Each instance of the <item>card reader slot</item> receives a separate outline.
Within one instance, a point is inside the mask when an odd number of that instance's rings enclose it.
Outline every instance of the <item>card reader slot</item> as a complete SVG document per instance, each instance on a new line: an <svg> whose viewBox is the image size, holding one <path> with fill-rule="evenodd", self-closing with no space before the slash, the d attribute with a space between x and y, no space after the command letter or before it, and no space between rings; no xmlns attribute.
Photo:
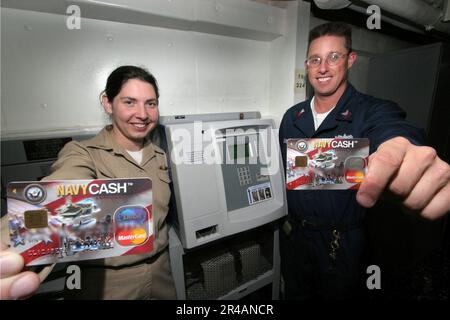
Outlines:
<svg viewBox="0 0 450 320"><path fill-rule="evenodd" d="M197 239L205 237L213 234L217 232L217 229L218 225L215 225L205 228L196 231L196 237Z"/></svg>

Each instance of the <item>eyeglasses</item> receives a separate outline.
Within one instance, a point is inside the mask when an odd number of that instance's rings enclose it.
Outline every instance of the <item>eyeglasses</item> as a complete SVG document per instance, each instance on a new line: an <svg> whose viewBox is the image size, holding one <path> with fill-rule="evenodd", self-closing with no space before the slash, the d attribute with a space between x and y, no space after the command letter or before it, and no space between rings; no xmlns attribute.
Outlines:
<svg viewBox="0 0 450 320"><path fill-rule="evenodd" d="M340 59L340 58L344 57L349 54L344 54L336 52L330 52L327 56L325 62L330 66L334 66L338 64ZM310 67L315 68L321 65L323 59L319 56L311 56L313 57L309 57L306 61L307 66Z"/></svg>

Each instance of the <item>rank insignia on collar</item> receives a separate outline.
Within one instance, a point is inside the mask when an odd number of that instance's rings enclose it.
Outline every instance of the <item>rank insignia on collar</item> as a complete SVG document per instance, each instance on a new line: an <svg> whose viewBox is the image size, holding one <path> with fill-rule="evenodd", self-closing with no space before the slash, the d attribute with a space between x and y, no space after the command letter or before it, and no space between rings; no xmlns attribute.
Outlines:
<svg viewBox="0 0 450 320"><path fill-rule="evenodd" d="M343 119L350 119L352 116L352 114L348 109L344 112L340 114L345 118Z"/></svg>
<svg viewBox="0 0 450 320"><path fill-rule="evenodd" d="M296 117L297 119L301 117L301 116L305 111L303 108L302 110L298 111L296 115Z"/></svg>

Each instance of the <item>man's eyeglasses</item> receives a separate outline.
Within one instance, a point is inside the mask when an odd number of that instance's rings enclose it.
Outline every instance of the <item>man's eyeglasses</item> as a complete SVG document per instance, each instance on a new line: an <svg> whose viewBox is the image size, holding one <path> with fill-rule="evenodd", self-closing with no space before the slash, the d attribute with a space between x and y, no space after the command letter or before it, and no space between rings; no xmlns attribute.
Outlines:
<svg viewBox="0 0 450 320"><path fill-rule="evenodd" d="M346 56L349 54L344 54L336 52L330 52L327 56L325 62L330 66L334 66L338 64L340 59L341 58ZM313 57L309 57L306 61L307 66L310 67L314 68L320 66L322 62L322 58L318 56L311 56Z"/></svg>

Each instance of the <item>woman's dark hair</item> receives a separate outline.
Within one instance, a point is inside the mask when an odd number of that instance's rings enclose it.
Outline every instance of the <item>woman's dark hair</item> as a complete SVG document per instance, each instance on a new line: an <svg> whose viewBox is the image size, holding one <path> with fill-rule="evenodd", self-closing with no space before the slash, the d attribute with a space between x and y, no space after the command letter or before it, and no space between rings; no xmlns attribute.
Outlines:
<svg viewBox="0 0 450 320"><path fill-rule="evenodd" d="M309 33L308 48L312 41L323 36L329 35L332 36L345 37L345 45L349 52L353 51L352 50L352 30L350 26L346 23L342 22L331 22L322 24L313 28Z"/></svg>
<svg viewBox="0 0 450 320"><path fill-rule="evenodd" d="M105 90L103 92L111 103L116 96L117 96L125 82L131 79L138 79L142 81L146 82L152 85L155 91L157 99L159 99L159 92L157 82L154 76L149 72L143 68L135 66L129 65L124 65L126 66L121 66L114 70L108 77Z"/></svg>

